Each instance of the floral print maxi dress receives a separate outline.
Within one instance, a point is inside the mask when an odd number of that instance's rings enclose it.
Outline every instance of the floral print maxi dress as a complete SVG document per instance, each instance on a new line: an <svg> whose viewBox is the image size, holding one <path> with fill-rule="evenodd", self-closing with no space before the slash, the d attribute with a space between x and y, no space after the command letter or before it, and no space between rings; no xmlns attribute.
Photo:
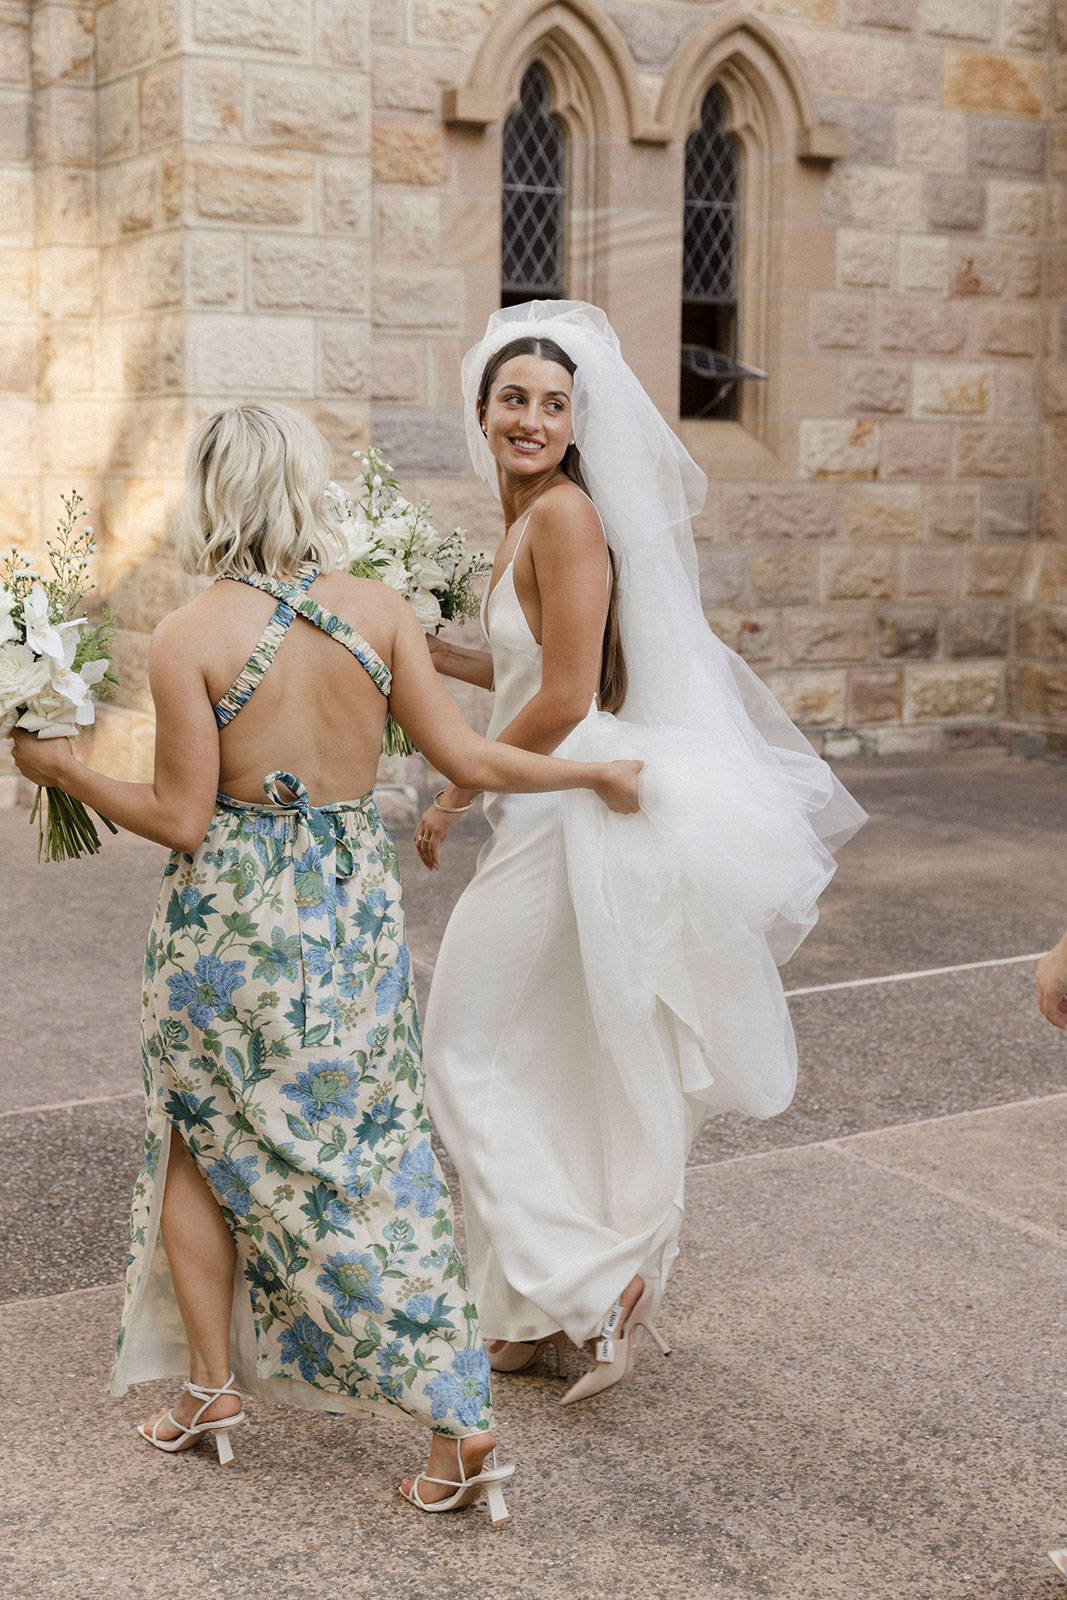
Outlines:
<svg viewBox="0 0 1067 1600"><path fill-rule="evenodd" d="M220 795L207 836L194 854L173 854L166 868L146 953L142 1048L148 1122L142 1173L135 1185L125 1303L111 1390L121 1396L130 1383L188 1373L188 1348L158 1230L171 1130L176 1127L222 1209L238 1253L230 1347L241 1388L307 1408L397 1414L457 1437L491 1426L488 1361L454 1239L451 1200L432 1149L424 1107L420 1033L393 845L371 799L313 807L298 777L276 772L263 785L275 804L253 804ZM316 570L303 567L298 585L253 580L280 601L245 670L215 712L221 726L248 700L296 614L329 632L356 655L387 694L390 673L366 643L305 595Z"/></svg>

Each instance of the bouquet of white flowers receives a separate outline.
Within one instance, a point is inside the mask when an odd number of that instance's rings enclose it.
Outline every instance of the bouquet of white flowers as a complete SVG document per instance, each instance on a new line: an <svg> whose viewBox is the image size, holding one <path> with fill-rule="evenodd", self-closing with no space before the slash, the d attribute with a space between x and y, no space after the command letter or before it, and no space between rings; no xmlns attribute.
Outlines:
<svg viewBox="0 0 1067 1600"><path fill-rule="evenodd" d="M408 600L421 623L437 632L445 622L475 616L480 605L475 582L489 570L489 563L480 555L466 555L466 531L458 527L446 536L439 535L429 520L429 502L414 504L402 495L389 463L380 451L372 447L362 459L364 471L352 496L336 481L328 484L327 496L348 548L350 573L390 584ZM389 755L412 755L414 747L390 717L387 723L383 749Z"/></svg>
<svg viewBox="0 0 1067 1600"><path fill-rule="evenodd" d="M74 614L93 585L86 577L95 546L80 496L74 491L62 498L64 511L55 536L45 544L52 576L44 577L14 548L0 563L0 736L8 736L17 725L44 738L74 737L95 720L95 700L111 693L117 681L109 671L109 646L116 624L105 608L101 621L90 628L87 616ZM38 790L30 820L38 823L38 860L70 859L100 851L100 837L85 806L56 788ZM118 832L112 823L101 818L112 832Z"/></svg>

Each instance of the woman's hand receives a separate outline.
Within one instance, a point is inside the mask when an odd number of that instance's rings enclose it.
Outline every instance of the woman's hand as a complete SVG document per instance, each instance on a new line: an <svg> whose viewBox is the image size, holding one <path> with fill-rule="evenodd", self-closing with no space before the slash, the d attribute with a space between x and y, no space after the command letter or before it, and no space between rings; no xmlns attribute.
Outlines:
<svg viewBox="0 0 1067 1600"><path fill-rule="evenodd" d="M1038 1004L1041 1012L1048 1022L1060 1029L1067 1027L1067 933L1055 946L1041 958L1037 965L1035 977Z"/></svg>
<svg viewBox="0 0 1067 1600"><path fill-rule="evenodd" d="M622 814L632 814L639 811L638 778L645 764L641 760L607 762L602 769L603 775L594 786L599 798L614 812Z"/></svg>
<svg viewBox="0 0 1067 1600"><path fill-rule="evenodd" d="M433 803L427 808L416 827L414 838L420 859L429 870L435 870L440 866L439 848L454 825L466 814L465 810L450 813ZM477 795L450 785L440 794L441 807L465 808Z"/></svg>
<svg viewBox="0 0 1067 1600"><path fill-rule="evenodd" d="M16 728L13 732L12 756L21 775L41 787L62 787L64 775L69 773L75 762L71 741L67 738L41 739L37 734Z"/></svg>

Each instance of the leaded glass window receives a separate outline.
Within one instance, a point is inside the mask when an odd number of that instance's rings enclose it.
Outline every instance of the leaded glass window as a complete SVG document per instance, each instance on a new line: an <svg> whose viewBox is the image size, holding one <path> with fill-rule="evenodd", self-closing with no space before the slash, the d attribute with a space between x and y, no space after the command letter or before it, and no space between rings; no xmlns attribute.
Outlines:
<svg viewBox="0 0 1067 1600"><path fill-rule="evenodd" d="M519 103L505 120L503 137L502 206L502 272L501 303L505 306L533 298L559 298L563 296L565 132L558 118L551 112L549 84L544 69L535 61L523 76Z"/></svg>
<svg viewBox="0 0 1067 1600"><path fill-rule="evenodd" d="M737 382L721 376L731 371L737 355L739 175L737 142L727 128L725 102L721 91L713 85L704 97L699 123L687 137L685 165L681 394L681 415L730 418L737 415Z"/></svg>

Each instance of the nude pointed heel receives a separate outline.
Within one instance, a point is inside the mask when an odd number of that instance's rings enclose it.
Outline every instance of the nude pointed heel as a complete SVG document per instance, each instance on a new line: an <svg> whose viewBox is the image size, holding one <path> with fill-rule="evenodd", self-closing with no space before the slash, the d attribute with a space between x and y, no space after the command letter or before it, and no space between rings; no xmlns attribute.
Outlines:
<svg viewBox="0 0 1067 1600"><path fill-rule="evenodd" d="M421 1471L412 1481L409 1490L399 1489L402 1496L422 1511L428 1513L448 1512L461 1509L473 1503L485 1492L487 1499L491 1527L499 1527L509 1520L502 1484L516 1472L513 1464L497 1468L495 1460L495 1450L490 1452L480 1472L471 1478L466 1475L462 1457L462 1439L456 1439L458 1480L445 1480ZM453 1488L455 1492L450 1496L435 1501L425 1501L418 1490L422 1483L434 1483Z"/></svg>
<svg viewBox="0 0 1067 1600"><path fill-rule="evenodd" d="M567 1356L568 1340L566 1334L561 1330L536 1341L509 1342L500 1351L490 1352L490 1365L493 1371L512 1375L528 1371L542 1358L547 1355L550 1348L555 1351L555 1359L558 1375L565 1378L567 1371Z"/></svg>
<svg viewBox="0 0 1067 1600"><path fill-rule="evenodd" d="M223 1394L239 1395L234 1385L235 1379L232 1371L225 1384L212 1390L188 1381L182 1387L202 1402L189 1425L179 1423L170 1410L153 1424L150 1430L139 1424L137 1430L141 1437L157 1449L166 1453L177 1453L191 1447L201 1437L213 1435L220 1465L230 1465L235 1458L229 1431L248 1418L243 1408L232 1416L205 1422L198 1421L204 1412ZM181 1431L172 1439L159 1439L157 1430L165 1422Z"/></svg>
<svg viewBox="0 0 1067 1600"><path fill-rule="evenodd" d="M633 1369L639 1332L648 1332L663 1356L670 1356L671 1348L649 1318L654 1298L653 1285L647 1284L619 1333L619 1326L623 1315L621 1303L616 1301L606 1316L597 1339L596 1352L596 1365L582 1376L561 1398L561 1404L566 1405L593 1397L627 1378Z"/></svg>

